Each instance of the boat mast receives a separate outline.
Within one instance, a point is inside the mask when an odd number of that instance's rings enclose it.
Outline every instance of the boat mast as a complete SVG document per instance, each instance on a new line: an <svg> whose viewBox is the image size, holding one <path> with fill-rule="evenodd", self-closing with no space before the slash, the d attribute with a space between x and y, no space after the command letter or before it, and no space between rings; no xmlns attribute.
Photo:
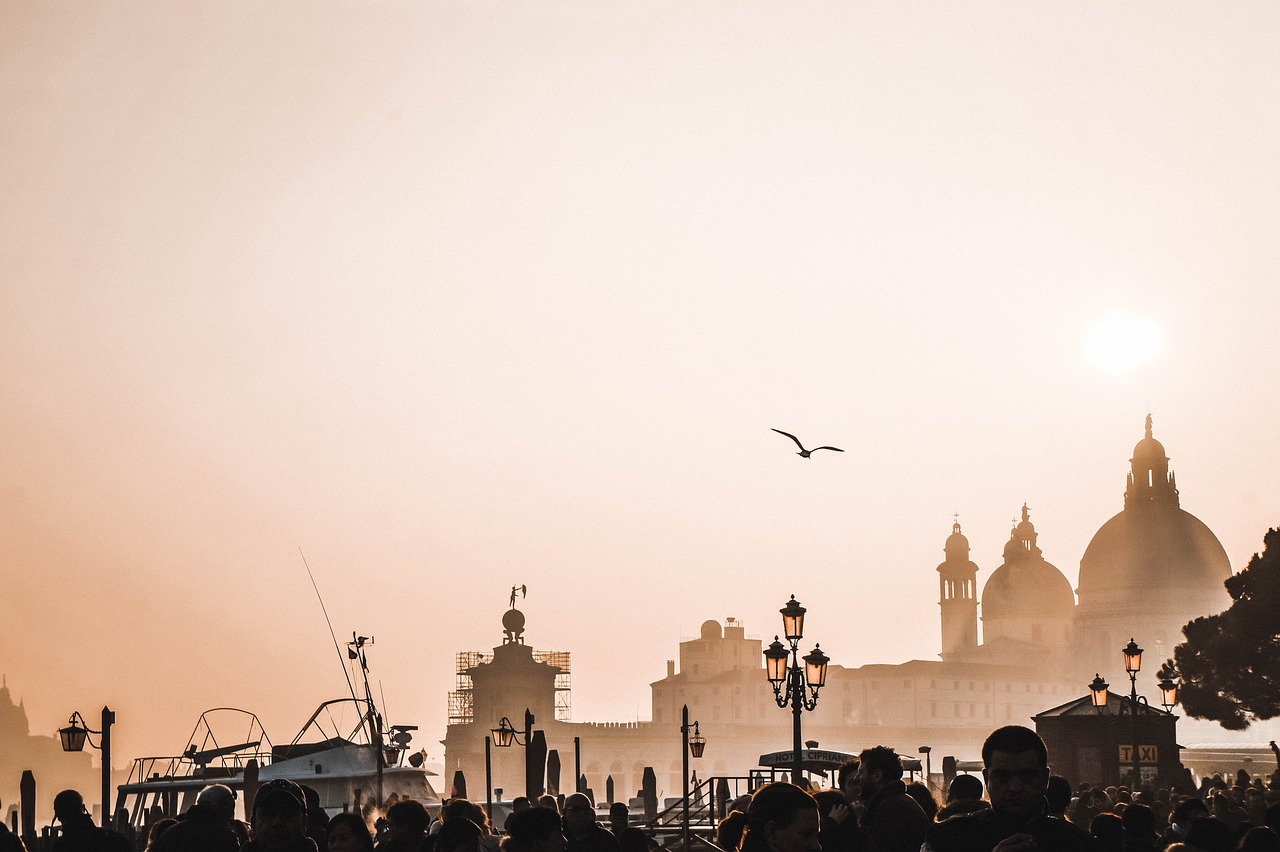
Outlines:
<svg viewBox="0 0 1280 852"><path fill-rule="evenodd" d="M372 697L369 681L369 672L365 648L367 644L374 644L374 638L356 635L353 631L353 641L348 643L348 658L360 662L367 708L365 718L368 728L369 741L374 750L376 765L376 791L378 807L382 808L383 798L383 783L384 763L382 718Z"/></svg>

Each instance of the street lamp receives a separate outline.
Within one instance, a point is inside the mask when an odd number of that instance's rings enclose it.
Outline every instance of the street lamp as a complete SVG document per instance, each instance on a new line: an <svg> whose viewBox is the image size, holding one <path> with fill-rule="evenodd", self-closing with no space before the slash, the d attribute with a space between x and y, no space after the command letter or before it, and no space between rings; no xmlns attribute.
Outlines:
<svg viewBox="0 0 1280 852"><path fill-rule="evenodd" d="M689 710L687 704L682 707L682 721L681 725L683 766L682 771L683 794L682 817L682 839L685 852L690 849L690 841L689 832L690 818L689 761L691 756L696 759L701 759L705 748L705 740L698 731L698 722L694 721L691 726L694 734L690 735Z"/></svg>
<svg viewBox="0 0 1280 852"><path fill-rule="evenodd" d="M1132 639L1121 651L1126 672L1132 684L1128 701L1120 700L1119 716L1127 714L1131 717L1131 750L1134 790L1141 784L1139 721L1140 706L1148 706L1147 699L1137 693L1136 678L1141 670L1143 649ZM1177 702L1178 685L1176 681L1178 676L1171 663L1167 661L1157 674L1161 697L1161 703L1167 713ZM1104 711L1108 701L1108 684L1097 674L1089 686L1092 704L1100 713Z"/></svg>
<svg viewBox="0 0 1280 852"><path fill-rule="evenodd" d="M501 748L508 748L514 743L525 747L526 788L532 775L530 766L532 758L531 750L529 746L532 741L532 728L535 718L530 710L526 709L524 719L524 731L522 737L506 716L502 717L498 728L492 729L493 740L494 744ZM530 799L534 798L533 791L527 789L526 794Z"/></svg>
<svg viewBox="0 0 1280 852"><path fill-rule="evenodd" d="M111 823L112 809L110 797L111 745L111 728L116 720L114 712L104 705L101 714L101 730L96 731L89 729L82 715L74 711L69 720L69 726L59 729L59 735L64 752L81 752L87 742L92 747L102 752L102 828L109 828ZM88 735L100 735L100 744L94 744Z"/></svg>
<svg viewBox="0 0 1280 852"><path fill-rule="evenodd" d="M818 646L803 658L799 657L799 642L803 637L803 627L806 610L793 596L780 611L783 618L784 634L789 645L784 646L777 636L765 651L767 678L772 686L778 706L782 708L791 707L793 714L793 752L792 783L800 786L802 772L802 749L801 716L803 710L812 711L815 707L819 690L825 683L829 659Z"/></svg>

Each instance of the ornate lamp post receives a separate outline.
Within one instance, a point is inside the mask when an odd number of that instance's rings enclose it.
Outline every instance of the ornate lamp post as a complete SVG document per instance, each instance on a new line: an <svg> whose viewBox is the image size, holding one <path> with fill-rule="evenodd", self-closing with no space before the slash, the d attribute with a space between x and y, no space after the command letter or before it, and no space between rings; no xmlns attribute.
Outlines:
<svg viewBox="0 0 1280 852"><path fill-rule="evenodd" d="M802 771L802 748L801 715L804 710L812 711L815 707L819 690L825 683L829 659L818 646L802 658L798 655L799 642L803 637L803 625L806 609L792 597L780 611L783 618L784 634L789 646L784 646L777 636L765 651L767 678L772 686L778 706L784 708L790 706L793 713L793 752L792 783L800 786Z"/></svg>
<svg viewBox="0 0 1280 852"><path fill-rule="evenodd" d="M1131 720L1131 753L1134 790L1141 782L1139 720L1140 706L1148 705L1147 699L1136 691L1136 678L1141 669L1143 649L1132 639L1122 650L1126 673L1131 681L1131 690L1127 701L1121 700L1119 715L1129 715ZM1167 662L1158 673L1160 679L1158 683L1161 694L1161 705L1170 713L1177 700L1178 685L1176 681L1177 674ZM1107 705L1109 684L1098 674L1089 685L1092 703L1099 713L1104 712Z"/></svg>
<svg viewBox="0 0 1280 852"><path fill-rule="evenodd" d="M492 729L493 741L500 748L508 748L514 743L525 747L526 781L532 777L530 764L531 756L529 746L532 740L532 728L535 718L530 710L526 709L524 719L524 731L522 737L506 716L502 717L498 728ZM527 797L534 798L532 790L526 790Z"/></svg>
<svg viewBox="0 0 1280 852"><path fill-rule="evenodd" d="M113 809L110 794L111 748L111 728L116 720L114 712L104 705L101 714L101 730L97 731L89 729L82 715L74 711L69 720L69 726L59 729L59 735L64 752L81 752L87 742L92 747L102 752L102 828L110 828ZM94 744L88 735L100 735L100 745Z"/></svg>
<svg viewBox="0 0 1280 852"><path fill-rule="evenodd" d="M689 708L685 704L682 709L682 721L681 725L683 765L682 777L683 781L682 836L683 848L687 851L690 847L689 829L690 823L690 816L689 761L691 756L696 759L701 759L705 748L705 739L699 733L697 720L692 723L692 737L690 733Z"/></svg>

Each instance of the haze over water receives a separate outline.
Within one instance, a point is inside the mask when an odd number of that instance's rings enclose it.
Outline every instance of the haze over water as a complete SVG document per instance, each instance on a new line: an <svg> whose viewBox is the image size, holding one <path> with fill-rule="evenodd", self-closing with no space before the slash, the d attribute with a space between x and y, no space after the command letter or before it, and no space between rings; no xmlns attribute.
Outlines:
<svg viewBox="0 0 1280 852"><path fill-rule="evenodd" d="M438 761L456 652L498 645L509 586L526 583L529 644L573 652L574 720L649 718L649 685L706 618L740 617L750 635L772 637L789 594L809 607L808 632L841 666L934 657L938 650L936 566L956 511L985 581L1024 502L1030 505L1045 557L1074 581L1089 536L1121 506L1127 460L1149 410L1177 475L1184 508L1210 525L1238 571L1277 520L1278 288L1280 9L1257 3L993 4L447 3L3 4L0 20L0 562L7 604L0 667L41 735L106 703L117 711L116 761L179 750L202 709L234 705L258 712L274 740L287 742L315 705L347 688L298 548L308 557L338 635L375 635L370 657L393 723L422 725L417 743ZM801 460L772 426L846 451Z"/></svg>

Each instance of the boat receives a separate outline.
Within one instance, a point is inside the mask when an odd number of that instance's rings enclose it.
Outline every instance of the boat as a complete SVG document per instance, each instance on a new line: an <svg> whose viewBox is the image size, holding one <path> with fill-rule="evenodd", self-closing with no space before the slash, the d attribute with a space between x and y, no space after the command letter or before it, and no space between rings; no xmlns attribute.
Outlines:
<svg viewBox="0 0 1280 852"><path fill-rule="evenodd" d="M288 744L274 745L255 714L238 708L220 707L202 712L183 751L176 756L135 758L127 782L117 788L115 813L126 812L128 824L139 831L158 819L185 812L203 787L220 782L242 793L239 797L247 808L258 785L280 777L314 789L322 807L329 815L344 811L360 811L370 803L379 808L393 796L398 799L411 798L429 804L441 801L429 779L436 774L424 768L425 751L409 751L416 725L386 725L370 691L366 648L374 640L354 634L348 645L348 659L359 662L364 695L359 695L348 677L349 696L322 702Z"/></svg>

